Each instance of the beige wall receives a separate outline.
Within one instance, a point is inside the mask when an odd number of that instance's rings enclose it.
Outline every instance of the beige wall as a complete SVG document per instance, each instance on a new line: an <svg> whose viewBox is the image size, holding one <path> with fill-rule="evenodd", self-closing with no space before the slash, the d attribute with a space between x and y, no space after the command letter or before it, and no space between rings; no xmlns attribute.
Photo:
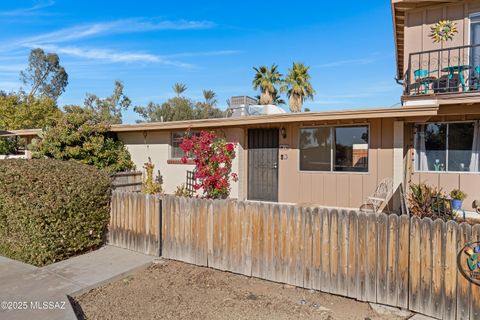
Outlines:
<svg viewBox="0 0 480 320"><path fill-rule="evenodd" d="M366 198L373 193L379 181L386 177L394 177L394 140L393 135L394 119L373 119L354 124L369 124L370 132L369 173L313 172L300 172L299 167L298 137L300 125L295 124L287 126L287 139L281 139L280 143L290 145L288 149L280 150L280 154L288 155L288 160L279 160L279 202L290 202L313 203L321 205L357 208L363 204ZM308 127L314 124L303 124ZM333 125L344 123L333 123Z"/></svg>
<svg viewBox="0 0 480 320"><path fill-rule="evenodd" d="M167 162L170 158L171 150L171 131L148 131L145 137L143 132L124 132L118 133L118 137L124 142L131 155L132 160L135 164L137 170L143 171L143 165L148 161L148 157L150 157L155 166L155 174L159 169L163 179L163 188L166 193L173 193L177 187L186 182L186 170L194 170L194 165L184 164L171 164ZM243 151L243 129L239 128L233 128L218 131L219 135L225 136L228 141L233 142L238 142L236 159L234 159L232 171L238 173L240 177L245 173L242 164L244 158ZM244 190L240 183L232 181L231 186L232 188L230 196L233 198L243 199Z"/></svg>
<svg viewBox="0 0 480 320"><path fill-rule="evenodd" d="M411 179L412 183L425 183L440 188L445 192L449 192L453 189L460 189L469 195L464 202L463 207L468 210L474 210L472 205L474 200L480 200L480 173L464 173L460 174L456 173L436 173L430 172L426 173L422 172L417 172L413 174Z"/></svg>
<svg viewBox="0 0 480 320"><path fill-rule="evenodd" d="M287 135L285 139L280 136L280 144L289 148L279 150L279 202L312 203L320 205L358 208L374 191L379 182L386 177L390 177L403 182L404 166L404 158L412 162L407 167L413 168L413 157L409 157L412 151L413 139L408 123L405 128L405 146L404 150L400 139L394 135L402 135L403 128L402 122L391 119L374 119L352 122L337 122L285 124ZM369 173L317 172L300 172L299 165L298 135L300 126L310 127L317 125L347 125L350 124L370 124ZM150 156L156 167L163 174L164 189L167 193L171 193L186 180L186 170L192 170L194 165L168 164L170 152L170 131L149 132L145 138L142 132L119 133L119 138L124 141L138 169L140 169ZM445 192L457 187L469 194L464 207L470 209L473 200L480 199L480 173L417 173L410 169L406 178L416 183L421 181L442 187ZM233 171L239 174L240 181L232 184L231 198L246 199L248 186L247 176L248 166L248 150L246 144L247 128L229 128L218 130L218 133L226 137L227 141L238 142L237 156L233 164ZM442 121L480 119L478 114L461 115L457 114L460 109L466 110L466 106L451 106L440 109L441 116L427 120L430 121ZM260 127L283 127L279 124L266 124ZM479 106L471 105L467 110L477 110ZM281 155L287 155L287 160L280 160Z"/></svg>
<svg viewBox="0 0 480 320"><path fill-rule="evenodd" d="M434 5L424 8L408 10L405 15L404 60L404 73L407 72L409 64L409 53L461 46L470 44L469 35L469 16L471 13L480 12L480 1L460 1L457 3L444 5ZM458 32L455 36L453 40L445 43L434 43L430 37L431 27L440 20L448 19L457 23ZM435 57L431 57L429 70L434 70L437 66ZM428 56L422 56L421 63L424 68L428 68ZM462 56L461 61L468 61L468 51L459 53ZM417 61L412 61L412 70L418 69ZM458 53L452 52L451 60ZM446 56L441 59L448 59Z"/></svg>

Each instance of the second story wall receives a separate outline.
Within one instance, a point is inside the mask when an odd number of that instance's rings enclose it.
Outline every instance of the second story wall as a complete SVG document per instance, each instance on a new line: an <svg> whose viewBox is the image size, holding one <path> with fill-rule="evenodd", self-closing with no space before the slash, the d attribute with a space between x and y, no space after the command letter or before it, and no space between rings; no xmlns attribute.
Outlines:
<svg viewBox="0 0 480 320"><path fill-rule="evenodd" d="M459 1L447 4L433 5L421 8L411 9L405 12L404 49L404 74L407 72L410 53L461 46L470 44L470 15L476 13L480 13L480 1ZM434 43L430 37L431 27L438 21L447 19L457 23L458 32L455 36L453 40L445 43Z"/></svg>

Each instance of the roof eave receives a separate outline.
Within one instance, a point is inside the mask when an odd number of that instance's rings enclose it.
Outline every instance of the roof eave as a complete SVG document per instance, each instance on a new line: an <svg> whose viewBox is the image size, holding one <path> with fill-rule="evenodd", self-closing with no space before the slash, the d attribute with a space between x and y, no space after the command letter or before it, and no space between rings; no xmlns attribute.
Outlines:
<svg viewBox="0 0 480 320"><path fill-rule="evenodd" d="M333 121L362 119L385 118L398 118L407 117L430 116L436 115L438 111L438 104L432 104L434 105L396 108L366 109L326 112L309 112L294 114L289 113L285 114L269 116L256 116L236 118L220 119L195 120L191 121L163 122L134 124L128 125L124 124L112 125L111 132L125 132L154 131L195 128L209 128L259 125L267 123L286 123L301 122L324 121Z"/></svg>

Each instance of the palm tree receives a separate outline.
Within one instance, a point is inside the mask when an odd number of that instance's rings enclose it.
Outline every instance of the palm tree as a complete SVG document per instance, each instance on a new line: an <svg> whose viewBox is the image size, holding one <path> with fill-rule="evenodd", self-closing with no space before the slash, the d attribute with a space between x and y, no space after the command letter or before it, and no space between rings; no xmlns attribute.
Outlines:
<svg viewBox="0 0 480 320"><path fill-rule="evenodd" d="M204 104L210 106L214 106L217 104L216 93L212 90L203 90L203 96L205 100Z"/></svg>
<svg viewBox="0 0 480 320"><path fill-rule="evenodd" d="M310 82L309 68L302 63L293 63L292 69L289 69L287 76L284 80L285 85L280 88L280 91L286 91L289 99L289 104L291 112L301 112L305 99L312 99L316 93L312 86Z"/></svg>
<svg viewBox="0 0 480 320"><path fill-rule="evenodd" d="M205 100L202 102L197 102L196 107L194 112L195 114L195 119L200 119L219 118L224 116L224 113L220 109L216 108L217 101L215 92L211 90L203 90L203 96Z"/></svg>
<svg viewBox="0 0 480 320"><path fill-rule="evenodd" d="M174 92L179 96L185 91L186 91L187 87L184 83L175 83L173 87Z"/></svg>
<svg viewBox="0 0 480 320"><path fill-rule="evenodd" d="M279 105L283 105L286 104L285 100L281 98L281 97L277 90L276 89L272 96L272 102L271 104L279 106ZM261 98L260 94L254 97L259 101Z"/></svg>
<svg viewBox="0 0 480 320"><path fill-rule="evenodd" d="M281 84L281 74L277 71L278 65L273 64L270 68L266 66L261 66L258 68L253 68L256 72L253 82L252 80L253 88L256 90L260 89L260 104L263 105L272 104L274 100L274 95L277 90L275 86Z"/></svg>

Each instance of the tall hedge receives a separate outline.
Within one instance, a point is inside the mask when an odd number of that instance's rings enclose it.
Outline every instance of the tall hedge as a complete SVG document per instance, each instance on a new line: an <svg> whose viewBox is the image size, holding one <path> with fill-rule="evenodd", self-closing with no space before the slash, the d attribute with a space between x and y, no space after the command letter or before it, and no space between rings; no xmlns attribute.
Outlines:
<svg viewBox="0 0 480 320"><path fill-rule="evenodd" d="M109 219L109 208L111 193L111 181L108 174L93 167L72 161L62 161L50 159L43 159L23 160L14 159L10 160L0 160L0 254L9 257L39 266L55 262L100 246L103 242L106 229Z"/></svg>

